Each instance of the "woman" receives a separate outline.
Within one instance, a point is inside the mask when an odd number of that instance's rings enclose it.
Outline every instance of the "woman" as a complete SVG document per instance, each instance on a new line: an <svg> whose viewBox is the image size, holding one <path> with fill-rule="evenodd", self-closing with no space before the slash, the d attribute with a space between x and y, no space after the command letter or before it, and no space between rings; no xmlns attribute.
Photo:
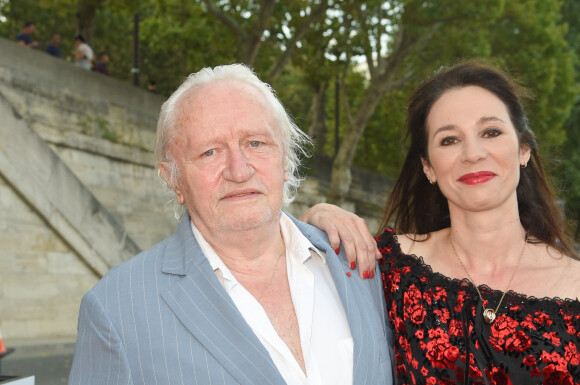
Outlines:
<svg viewBox="0 0 580 385"><path fill-rule="evenodd" d="M408 112L407 127L412 143L388 202L383 225L393 222L400 235L388 228L377 240L382 255L381 268L390 321L395 337L396 376L399 383L456 384L580 384L580 262L564 233L562 223L537 152L537 146L520 101L521 90L499 70L469 60L442 71L421 84L412 96ZM346 234L352 230L338 226L334 220L345 215L332 206L322 205L311 209L302 217L334 234Z"/></svg>

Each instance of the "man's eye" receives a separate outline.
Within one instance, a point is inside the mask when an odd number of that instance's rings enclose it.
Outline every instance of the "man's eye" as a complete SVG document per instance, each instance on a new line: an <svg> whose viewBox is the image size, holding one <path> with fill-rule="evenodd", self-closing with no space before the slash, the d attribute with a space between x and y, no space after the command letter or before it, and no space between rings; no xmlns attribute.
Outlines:
<svg viewBox="0 0 580 385"><path fill-rule="evenodd" d="M260 142L258 141L251 141L250 144L250 146L255 148L260 146Z"/></svg>
<svg viewBox="0 0 580 385"><path fill-rule="evenodd" d="M206 156L212 156L215 152L215 150L213 149L211 149L205 152L204 153L203 155Z"/></svg>

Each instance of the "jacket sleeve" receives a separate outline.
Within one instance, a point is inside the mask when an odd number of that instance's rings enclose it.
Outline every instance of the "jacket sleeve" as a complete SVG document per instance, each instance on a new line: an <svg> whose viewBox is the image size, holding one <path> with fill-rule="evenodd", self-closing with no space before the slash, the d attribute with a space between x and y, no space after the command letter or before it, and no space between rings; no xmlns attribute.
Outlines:
<svg viewBox="0 0 580 385"><path fill-rule="evenodd" d="M120 335L97 297L93 291L89 291L82 299L80 308L78 326L78 334L68 385L113 385L117 384L132 385L133 381L125 349Z"/></svg>

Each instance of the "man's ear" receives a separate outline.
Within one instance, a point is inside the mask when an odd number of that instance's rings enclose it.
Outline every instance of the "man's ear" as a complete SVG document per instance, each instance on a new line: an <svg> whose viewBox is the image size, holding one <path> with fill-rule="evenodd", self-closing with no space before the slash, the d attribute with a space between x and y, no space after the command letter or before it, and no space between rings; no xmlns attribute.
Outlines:
<svg viewBox="0 0 580 385"><path fill-rule="evenodd" d="M167 185L173 190L176 196L177 203L181 205L185 204L185 199L183 194L180 189L176 181L172 181L170 168L171 168L170 162L160 162L158 165L158 169Z"/></svg>
<svg viewBox="0 0 580 385"><path fill-rule="evenodd" d="M429 162L429 161L421 157L421 162L423 167L423 171L427 178L431 184L435 184L437 181L437 179Z"/></svg>

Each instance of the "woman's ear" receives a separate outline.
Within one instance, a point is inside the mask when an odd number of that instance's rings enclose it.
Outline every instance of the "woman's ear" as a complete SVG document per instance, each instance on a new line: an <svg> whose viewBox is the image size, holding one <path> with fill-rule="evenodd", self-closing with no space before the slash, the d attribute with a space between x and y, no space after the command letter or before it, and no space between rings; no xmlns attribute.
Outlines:
<svg viewBox="0 0 580 385"><path fill-rule="evenodd" d="M526 167L531 157L531 151L530 147L526 144L521 144L520 149L520 153L519 162L523 169L524 168Z"/></svg>
<svg viewBox="0 0 580 385"><path fill-rule="evenodd" d="M421 158L421 162L423 166L423 171L431 184L435 184L437 181L437 179L434 173L432 168L427 160L422 157Z"/></svg>

